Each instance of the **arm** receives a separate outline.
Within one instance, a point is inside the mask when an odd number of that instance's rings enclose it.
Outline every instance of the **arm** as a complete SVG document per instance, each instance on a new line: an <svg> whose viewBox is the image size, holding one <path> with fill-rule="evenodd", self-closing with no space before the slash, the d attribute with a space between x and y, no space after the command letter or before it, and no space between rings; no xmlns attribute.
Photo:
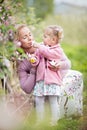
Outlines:
<svg viewBox="0 0 87 130"><path fill-rule="evenodd" d="M72 68L71 67L71 62L68 58L64 60L62 60L57 62L56 60L54 65L52 64L49 65L49 68L53 71L58 71L60 69L64 70Z"/></svg>
<svg viewBox="0 0 87 130"><path fill-rule="evenodd" d="M30 62L27 60L23 60L25 61L20 62L18 67L18 71L19 79L21 87L23 90L25 92L29 94L32 90L34 88L36 75L35 76L36 70L36 68L31 66Z"/></svg>
<svg viewBox="0 0 87 130"><path fill-rule="evenodd" d="M62 48L58 47L54 47L54 48L43 45L40 45L39 48L39 53L49 60L54 59L57 57L58 59L62 56L61 55Z"/></svg>
<svg viewBox="0 0 87 130"><path fill-rule="evenodd" d="M39 53L41 54L49 60L53 59L52 60L54 59L55 63L55 67L54 65L52 66L53 65L49 65L49 68L54 71L58 71L59 69L63 69L63 70L72 68L71 67L71 62L65 54L62 48L59 46L54 49L50 49L49 47L42 45L40 46L39 47Z"/></svg>
<svg viewBox="0 0 87 130"><path fill-rule="evenodd" d="M63 69L70 69L71 67L71 62L67 57L66 59L61 61L60 64L61 65L60 68ZM57 68L57 63L56 66Z"/></svg>

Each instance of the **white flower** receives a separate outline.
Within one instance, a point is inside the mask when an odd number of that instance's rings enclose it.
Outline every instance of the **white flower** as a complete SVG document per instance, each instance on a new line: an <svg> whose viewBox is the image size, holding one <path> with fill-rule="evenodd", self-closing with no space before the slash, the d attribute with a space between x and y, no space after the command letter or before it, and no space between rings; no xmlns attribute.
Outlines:
<svg viewBox="0 0 87 130"><path fill-rule="evenodd" d="M4 58L3 61L4 65L8 68L10 68L10 61L8 59Z"/></svg>
<svg viewBox="0 0 87 130"><path fill-rule="evenodd" d="M14 42L18 48L19 47L21 46L21 42L19 41L14 41Z"/></svg>

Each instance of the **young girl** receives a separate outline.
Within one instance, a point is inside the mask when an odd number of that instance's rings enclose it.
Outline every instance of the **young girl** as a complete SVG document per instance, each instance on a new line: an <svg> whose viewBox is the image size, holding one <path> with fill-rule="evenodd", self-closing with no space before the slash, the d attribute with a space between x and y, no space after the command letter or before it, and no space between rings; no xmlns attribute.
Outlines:
<svg viewBox="0 0 87 130"><path fill-rule="evenodd" d="M45 29L43 39L43 44L39 46L38 50L36 52L36 56L35 54L36 59L34 63L31 65L36 66L37 66L36 79L36 84L34 88L34 93L36 104L36 110L38 119L40 122L43 118L44 114L44 101L46 96L50 97L49 98L50 105L51 107L52 117L51 121L53 125L55 125L60 117L60 111L58 102L59 98L61 95L61 87L63 79L68 70L69 68L70 70L71 65L69 60L65 54L62 48L61 47L60 42L63 37L63 29L59 26L52 25L54 26L49 26ZM57 64L57 71L53 71L49 68L52 66L56 67L56 62Z"/></svg>

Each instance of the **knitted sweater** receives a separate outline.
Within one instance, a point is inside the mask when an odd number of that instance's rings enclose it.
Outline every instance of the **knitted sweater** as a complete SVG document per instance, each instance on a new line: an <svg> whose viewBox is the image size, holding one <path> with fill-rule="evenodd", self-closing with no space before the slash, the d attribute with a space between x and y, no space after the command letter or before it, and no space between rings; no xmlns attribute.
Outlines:
<svg viewBox="0 0 87 130"><path fill-rule="evenodd" d="M34 88L36 79L35 80L36 76L36 68L31 66L30 62L26 59L22 60L24 61L18 61L18 65L19 63L18 68L18 72L20 84L23 91L28 94L31 93L31 92L33 89Z"/></svg>

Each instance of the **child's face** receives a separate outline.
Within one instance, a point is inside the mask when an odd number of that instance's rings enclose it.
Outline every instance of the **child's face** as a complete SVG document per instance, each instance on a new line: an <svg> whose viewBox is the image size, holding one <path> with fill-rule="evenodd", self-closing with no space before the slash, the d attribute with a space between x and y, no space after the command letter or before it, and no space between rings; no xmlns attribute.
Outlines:
<svg viewBox="0 0 87 130"><path fill-rule="evenodd" d="M45 30L44 34L43 39L44 44L49 46L53 46L57 44L56 37L53 35L52 30Z"/></svg>
<svg viewBox="0 0 87 130"><path fill-rule="evenodd" d="M22 47L27 49L32 47L33 41L33 37L28 27L23 27L19 32L19 41L20 41L22 45L21 44Z"/></svg>
<svg viewBox="0 0 87 130"><path fill-rule="evenodd" d="M45 34L44 33L43 40L44 44L50 46L51 40L50 36Z"/></svg>

